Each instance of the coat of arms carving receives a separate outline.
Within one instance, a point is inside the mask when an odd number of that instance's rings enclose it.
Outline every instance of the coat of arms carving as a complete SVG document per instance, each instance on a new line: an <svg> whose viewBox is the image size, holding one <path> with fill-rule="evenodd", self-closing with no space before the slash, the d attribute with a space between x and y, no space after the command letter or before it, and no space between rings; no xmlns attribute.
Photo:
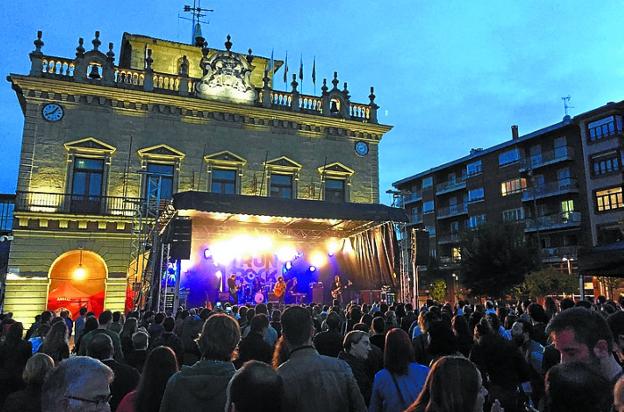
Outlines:
<svg viewBox="0 0 624 412"><path fill-rule="evenodd" d="M206 99L237 103L252 104L255 102L257 95L256 91L251 81L250 77L253 67L243 56L229 51L218 51L209 58L205 52L200 64L204 72L204 75L196 87L196 93L198 97Z"/></svg>

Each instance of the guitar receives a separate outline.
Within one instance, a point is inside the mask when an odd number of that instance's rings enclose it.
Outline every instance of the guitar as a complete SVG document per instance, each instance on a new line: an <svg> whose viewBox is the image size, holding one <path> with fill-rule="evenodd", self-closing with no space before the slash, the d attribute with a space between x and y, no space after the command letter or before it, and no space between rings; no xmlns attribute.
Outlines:
<svg viewBox="0 0 624 412"><path fill-rule="evenodd" d="M335 289L331 290L331 293L332 299L338 299L342 294L342 290L352 285L352 282L349 280L346 284L342 286Z"/></svg>
<svg viewBox="0 0 624 412"><path fill-rule="evenodd" d="M297 282L297 278L293 278L287 282L279 282L275 284L273 292L274 294L278 299L285 295L286 292L288 288L288 284L292 282L291 288L296 286Z"/></svg>

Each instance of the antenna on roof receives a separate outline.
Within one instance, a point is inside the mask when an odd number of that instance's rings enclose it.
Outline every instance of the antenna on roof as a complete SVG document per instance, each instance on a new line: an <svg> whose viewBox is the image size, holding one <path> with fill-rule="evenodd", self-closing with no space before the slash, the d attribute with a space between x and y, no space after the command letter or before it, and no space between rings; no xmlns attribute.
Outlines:
<svg viewBox="0 0 624 412"><path fill-rule="evenodd" d="M569 116L568 110L575 107L569 105L571 98L571 96L569 95L565 97L561 97L562 101L563 99L564 109L564 118Z"/></svg>
<svg viewBox="0 0 624 412"><path fill-rule="evenodd" d="M192 17L191 19L184 17L178 15L178 18L187 20L192 22L192 35L191 44L199 47L203 46L205 40L202 35L200 22L201 23L209 24L209 22L201 20L201 18L206 16L206 12L214 12L214 9L206 9L201 7L201 0L193 0L193 6L187 5L184 6L183 11L186 13L191 13Z"/></svg>

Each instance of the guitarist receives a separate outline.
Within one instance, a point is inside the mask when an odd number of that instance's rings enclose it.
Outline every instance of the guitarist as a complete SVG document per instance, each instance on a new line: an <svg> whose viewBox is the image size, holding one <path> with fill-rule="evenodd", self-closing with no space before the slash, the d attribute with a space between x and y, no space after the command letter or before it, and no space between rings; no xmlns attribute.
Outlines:
<svg viewBox="0 0 624 412"><path fill-rule="evenodd" d="M232 274L228 279L227 281L230 297L234 305L238 305L238 286L236 283L236 275Z"/></svg>
<svg viewBox="0 0 624 412"><path fill-rule="evenodd" d="M276 297L277 297L280 304L284 304L286 292L287 284L284 280L283 276L279 276L277 282L274 287L273 292L275 296Z"/></svg>
<svg viewBox="0 0 624 412"><path fill-rule="evenodd" d="M331 295L334 300L338 300L338 301L342 306L342 291L344 287L339 275L336 275L332 284L331 291Z"/></svg>

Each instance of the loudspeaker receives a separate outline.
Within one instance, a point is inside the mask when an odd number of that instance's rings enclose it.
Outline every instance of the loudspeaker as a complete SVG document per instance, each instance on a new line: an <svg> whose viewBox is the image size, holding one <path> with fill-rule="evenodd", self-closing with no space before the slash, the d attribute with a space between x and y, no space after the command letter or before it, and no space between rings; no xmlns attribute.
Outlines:
<svg viewBox="0 0 624 412"><path fill-rule="evenodd" d="M311 296L311 302L317 303L320 304L324 303L324 285L320 282L313 284L312 288L310 296Z"/></svg>
<svg viewBox="0 0 624 412"><path fill-rule="evenodd" d="M429 235L428 231L420 229L414 229L412 233L412 251L415 255L415 261L416 265L427 265L429 262Z"/></svg>
<svg viewBox="0 0 624 412"><path fill-rule="evenodd" d="M170 256L174 259L189 259L191 254L192 224L192 219L177 218L172 222L170 223L171 228L165 236L165 242L170 244Z"/></svg>

